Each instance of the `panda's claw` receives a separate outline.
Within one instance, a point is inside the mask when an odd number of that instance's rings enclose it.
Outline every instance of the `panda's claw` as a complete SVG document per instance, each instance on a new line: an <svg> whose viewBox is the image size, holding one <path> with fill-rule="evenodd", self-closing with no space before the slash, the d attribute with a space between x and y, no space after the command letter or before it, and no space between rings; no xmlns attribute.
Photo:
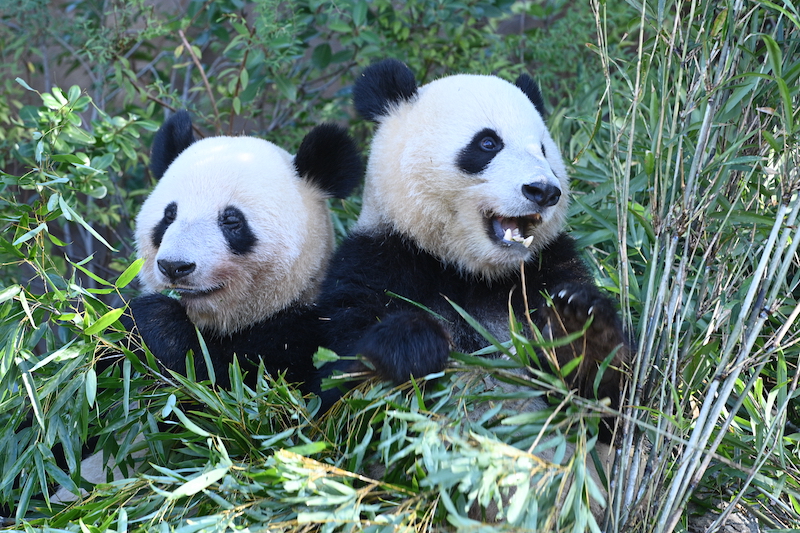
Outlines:
<svg viewBox="0 0 800 533"><path fill-rule="evenodd" d="M592 323L590 327L594 332L618 327L615 322L616 313L610 300L591 287L581 287L573 283L568 283L554 288L553 309L557 316L559 321L565 329L565 333L573 333L586 327L587 320L592 316Z"/></svg>

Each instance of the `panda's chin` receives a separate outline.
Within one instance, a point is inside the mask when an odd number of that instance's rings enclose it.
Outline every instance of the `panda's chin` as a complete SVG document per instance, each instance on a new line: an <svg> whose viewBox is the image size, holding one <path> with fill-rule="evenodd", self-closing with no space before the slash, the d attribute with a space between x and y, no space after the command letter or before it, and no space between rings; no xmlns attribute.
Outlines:
<svg viewBox="0 0 800 533"><path fill-rule="evenodd" d="M493 240L502 246L530 248L534 239L533 234L534 228L543 222L540 214L536 213L531 215L519 217L506 217L498 215L491 215L486 218L488 225L488 233Z"/></svg>

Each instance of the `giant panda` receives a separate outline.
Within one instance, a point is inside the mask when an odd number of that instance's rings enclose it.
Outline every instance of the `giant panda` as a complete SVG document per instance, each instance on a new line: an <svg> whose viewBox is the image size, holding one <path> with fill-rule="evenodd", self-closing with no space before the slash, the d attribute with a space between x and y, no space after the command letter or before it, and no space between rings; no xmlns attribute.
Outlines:
<svg viewBox="0 0 800 533"><path fill-rule="evenodd" d="M228 365L236 354L252 382L261 355L268 373L286 372L287 381L305 384L316 374L310 358L319 345L316 318L309 311L333 250L334 237L326 198L345 198L361 180L364 165L354 142L340 126L320 124L307 134L294 157L272 143L253 137L210 137L195 142L189 113L182 111L173 115L157 132L151 151L151 172L159 181L144 203L136 219L135 237L138 253L145 262L139 274L143 294L130 302L135 330L163 366L184 374L187 351L192 349L197 379L210 378L195 327L200 331L207 346L217 384L228 385ZM179 300L163 294L164 290L178 294Z"/></svg>
<svg viewBox="0 0 800 533"><path fill-rule="evenodd" d="M193 350L196 379L209 379L196 330L200 331L206 345L218 386L228 386L228 366L237 355L248 383L254 384L260 358L271 375L285 372L287 381L298 383L303 391L317 391L316 372L311 357L321 343L313 301L333 250L334 236L326 198L346 198L364 175L360 152L345 130L333 124L318 125L307 134L294 157L270 142L253 137L210 137L196 142L189 113L180 110L158 129L151 150L151 173L159 181L142 206L136 220L135 238L139 256L145 260L139 277L143 294L129 301L131 313L122 321L166 368L185 374L187 351ZM81 477L92 485L106 481L106 472L113 469L114 480L123 476L114 466L114 457L105 459L99 452L85 458L81 465ZM61 486L48 498L51 503L73 502L77 496ZM165 295L163 291L174 291L181 299Z"/></svg>
<svg viewBox="0 0 800 533"><path fill-rule="evenodd" d="M398 384L445 369L451 350L468 353L484 348L488 341L462 318L449 301L456 303L501 341L509 340L509 301L518 320L530 309L532 321L547 338L561 337L588 329L577 340L554 349L560 366L583 354L578 370L569 375L569 384L585 397L595 397L594 381L604 362L608 365L600 380L596 396L609 398L616 407L632 349L612 301L596 287L572 240L564 231L569 199L568 176L559 151L543 121L544 101L536 83L525 74L512 83L490 75L451 75L418 87L412 72L401 62L389 59L367 67L352 89L355 107L363 118L377 123L368 158L362 210L352 234L338 247L322 286L318 312L324 317L326 346L342 356L364 356L378 377ZM347 360L323 366L323 374L356 369Z"/></svg>

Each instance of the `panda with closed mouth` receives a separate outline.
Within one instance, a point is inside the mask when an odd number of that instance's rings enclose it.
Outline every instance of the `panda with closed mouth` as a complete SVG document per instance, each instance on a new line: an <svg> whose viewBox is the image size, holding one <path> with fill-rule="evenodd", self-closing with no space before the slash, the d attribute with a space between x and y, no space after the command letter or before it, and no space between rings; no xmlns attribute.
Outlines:
<svg viewBox="0 0 800 533"><path fill-rule="evenodd" d="M321 342L317 334L317 317L309 312L333 250L334 239L327 198L345 198L361 180L364 165L354 142L341 127L330 124L317 125L304 139L295 157L270 142L253 137L210 137L195 142L189 113L182 111L172 116L157 132L151 152L151 171L159 181L137 215L135 236L139 256L146 260L139 274L143 294L129 302L136 331L163 366L184 374L187 350L193 350L197 379L210 378L194 327L203 334L218 385L228 385L228 366L236 354L253 383L260 355L269 373L286 372L287 381L305 384L316 375L310 358ZM179 300L163 294L165 290L178 294Z"/></svg>
<svg viewBox="0 0 800 533"><path fill-rule="evenodd" d="M131 316L123 317L123 324L140 338L164 367L185 374L187 353L192 349L197 379L210 378L196 333L199 329L206 344L218 386L229 386L228 366L237 355L247 383L254 386L260 360L269 374L285 373L287 381L298 383L305 392L318 390L312 356L322 342L313 301L333 250L334 239L327 199L348 197L363 176L362 156L344 129L328 123L316 127L304 138L295 156L267 141L252 137L211 137L195 141L189 112L181 111L169 118L156 134L151 151L151 173L159 181L142 206L136 220L135 237L139 256L145 260L139 275L143 294L130 301ZM123 476L114 466L114 460L98 452L82 460L81 477L91 484L103 483L110 469L115 480ZM60 486L49 499L52 504L73 501L79 496ZM180 299L162 294L163 290L177 293Z"/></svg>
<svg viewBox="0 0 800 533"><path fill-rule="evenodd" d="M452 75L418 87L412 72L398 60L386 60L368 67L354 85L354 105L362 117L377 123L368 158L362 211L353 232L340 246L331 263L319 300L319 312L324 316L326 345L341 356L363 355L382 379L398 383L445 369L451 350L468 353L484 348L488 342L459 315L448 300L457 304L501 341L509 340L509 303L520 321L528 310L535 325L551 339L582 331L591 317L587 332L571 343L554 349L560 366L582 355L580 367L569 376L570 384L586 397L595 397L593 385L600 366L610 356L610 365L602 376L597 394L617 405L631 349L612 301L598 290L575 248L574 241L564 233L569 197L568 177L562 158L543 121L544 102L535 81L523 74L513 84L494 76ZM340 360L322 367L324 374L361 368Z"/></svg>

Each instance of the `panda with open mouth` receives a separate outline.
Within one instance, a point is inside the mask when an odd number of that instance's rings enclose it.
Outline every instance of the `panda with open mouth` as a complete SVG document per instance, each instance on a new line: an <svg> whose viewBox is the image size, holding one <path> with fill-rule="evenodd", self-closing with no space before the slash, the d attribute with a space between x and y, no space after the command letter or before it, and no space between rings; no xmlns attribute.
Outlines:
<svg viewBox="0 0 800 533"><path fill-rule="evenodd" d="M567 379L584 397L608 397L617 406L632 350L612 300L597 289L572 240L564 231L569 199L568 175L559 151L543 121L543 99L536 83L525 74L512 83L494 76L460 74L444 77L418 88L412 71L400 61L389 59L368 67L354 84L354 105L363 118L377 123L368 158L362 212L353 232L338 248L321 289L319 312L324 316L326 346L342 356L363 355L381 379L399 384L446 368L451 350L468 353L482 349L489 343L459 315L450 302L457 304L501 341L509 340L509 302L518 321L529 311L533 322L547 337L556 338L583 331L591 316L591 322L584 335L554 350L560 366L582 355L581 365ZM365 370L358 363L340 361L323 366L324 374ZM594 380L607 358L611 361L594 391Z"/></svg>

